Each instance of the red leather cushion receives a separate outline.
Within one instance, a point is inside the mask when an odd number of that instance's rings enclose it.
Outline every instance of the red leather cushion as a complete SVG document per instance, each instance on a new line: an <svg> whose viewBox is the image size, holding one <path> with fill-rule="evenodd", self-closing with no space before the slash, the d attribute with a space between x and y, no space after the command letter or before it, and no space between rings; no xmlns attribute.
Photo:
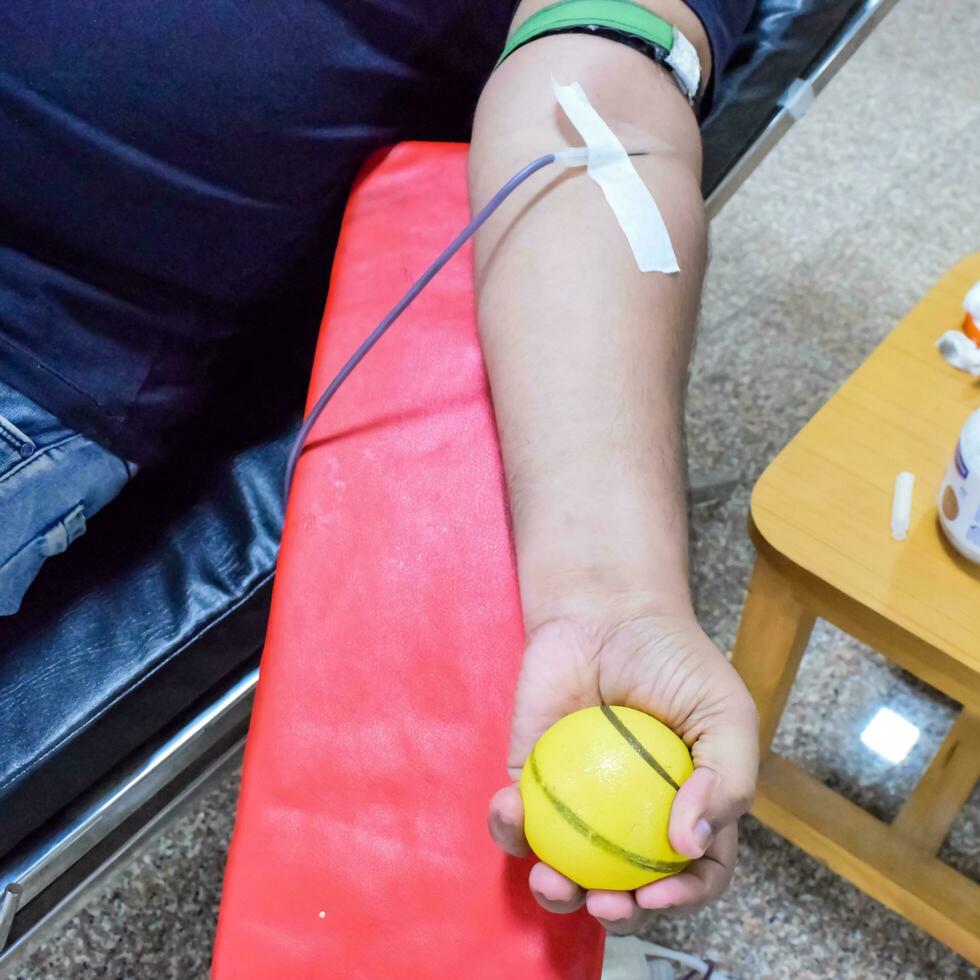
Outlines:
<svg viewBox="0 0 980 980"><path fill-rule="evenodd" d="M283 540L215 949L214 977L468 980L597 978L601 969L602 931L583 913L560 918L539 910L526 888L529 863L506 858L492 845L485 823L488 798L504 782L508 718L524 639L495 428L474 322L471 253L453 259L365 360L326 410L297 469ZM374 164L352 193L339 245L310 388L312 403L353 349L468 218L464 146L402 144Z"/></svg>

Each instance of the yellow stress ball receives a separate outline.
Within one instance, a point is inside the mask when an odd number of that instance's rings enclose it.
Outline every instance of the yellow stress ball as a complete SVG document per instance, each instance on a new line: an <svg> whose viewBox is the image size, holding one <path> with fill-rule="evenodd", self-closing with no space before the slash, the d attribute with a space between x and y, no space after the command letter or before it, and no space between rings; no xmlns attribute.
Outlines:
<svg viewBox="0 0 980 980"><path fill-rule="evenodd" d="M669 812L679 786L694 772L691 756L682 740L662 723L637 709L603 706L582 709L559 720L539 738L523 768L520 785L525 814L525 833L532 850L543 861L586 889L632 890L685 869L689 860L672 849L668 840Z"/></svg>

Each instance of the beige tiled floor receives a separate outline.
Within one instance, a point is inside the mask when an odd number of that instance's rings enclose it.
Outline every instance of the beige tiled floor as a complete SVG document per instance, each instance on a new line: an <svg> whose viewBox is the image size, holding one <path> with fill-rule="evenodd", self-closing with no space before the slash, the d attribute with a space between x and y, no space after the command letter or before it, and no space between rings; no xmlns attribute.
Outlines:
<svg viewBox="0 0 980 980"><path fill-rule="evenodd" d="M744 531L749 488L767 462L936 278L961 255L980 247L980 19L975 0L901 0L896 9L712 225L713 253L689 404L690 453L701 469L737 469L741 488L725 505L698 509L693 524L694 572L706 628L728 649L733 640L752 554ZM980 973L752 820L745 820L740 867L729 893L714 907L690 919L663 918L651 931L651 939L712 956L741 980L830 980L968 978ZM229 779L159 840L151 853L118 875L98 898L16 974L18 980L57 978L191 978L205 977L236 785ZM777 740L779 748L876 814L891 815L948 726L954 706L839 633L821 626L814 636ZM862 746L857 736L875 709L884 703L922 728L921 739L905 762L891 767ZM980 876L980 794L976 794L948 841L943 856L969 874Z"/></svg>

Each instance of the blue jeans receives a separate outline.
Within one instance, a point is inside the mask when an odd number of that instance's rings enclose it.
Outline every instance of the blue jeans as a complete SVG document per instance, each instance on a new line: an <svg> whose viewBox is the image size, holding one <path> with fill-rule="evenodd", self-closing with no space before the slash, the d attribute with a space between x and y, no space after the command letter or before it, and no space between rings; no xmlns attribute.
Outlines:
<svg viewBox="0 0 980 980"><path fill-rule="evenodd" d="M62 552L86 530L86 520L113 499L136 471L135 467L75 431L11 387L0 381L0 616L18 612L24 594L47 558Z"/></svg>

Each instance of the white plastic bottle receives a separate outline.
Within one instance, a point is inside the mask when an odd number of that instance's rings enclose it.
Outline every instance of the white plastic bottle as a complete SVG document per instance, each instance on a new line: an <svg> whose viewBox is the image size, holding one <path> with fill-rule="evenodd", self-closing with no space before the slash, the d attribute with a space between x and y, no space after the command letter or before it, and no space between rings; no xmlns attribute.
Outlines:
<svg viewBox="0 0 980 980"><path fill-rule="evenodd" d="M971 414L961 432L955 452L948 468L939 492L938 506L941 525L952 544L964 557L980 564L980 408Z"/></svg>

